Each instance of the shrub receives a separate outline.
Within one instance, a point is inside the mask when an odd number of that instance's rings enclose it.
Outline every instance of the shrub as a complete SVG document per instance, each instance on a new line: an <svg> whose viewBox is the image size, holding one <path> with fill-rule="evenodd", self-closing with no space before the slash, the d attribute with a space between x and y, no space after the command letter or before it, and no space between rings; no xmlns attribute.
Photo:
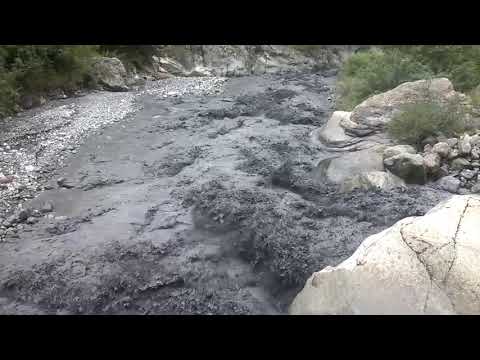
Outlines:
<svg viewBox="0 0 480 360"><path fill-rule="evenodd" d="M457 100L453 100L446 104L442 104L435 102L425 102L405 105L392 119L387 125L387 131L392 137L400 142L415 146L418 150L422 150L422 143L427 137L440 135L449 136L453 136L466 129L466 112Z"/></svg>
<svg viewBox="0 0 480 360"><path fill-rule="evenodd" d="M372 49L354 54L347 60L341 70L338 87L339 99L337 106L343 110L350 110L359 103L372 95L389 90L404 82L435 77L445 77L451 80L456 90L465 92L471 90L480 83L480 46L474 45L450 45L446 46L416 45L414 46L383 46L382 48Z"/></svg>
<svg viewBox="0 0 480 360"><path fill-rule="evenodd" d="M91 59L97 55L98 46L90 45L0 45L0 115L3 116L12 113L20 95L40 93L59 88L69 90L85 86L88 79L88 72Z"/></svg>
<svg viewBox="0 0 480 360"><path fill-rule="evenodd" d="M429 78L433 75L429 68L407 55L402 55L399 50L393 49L386 51L379 49L371 49L371 50L359 52L351 56L345 63L341 70L337 89L339 94L339 99L337 105L338 108L344 110L351 110L355 106L372 95L390 90L395 87L404 82Z"/></svg>

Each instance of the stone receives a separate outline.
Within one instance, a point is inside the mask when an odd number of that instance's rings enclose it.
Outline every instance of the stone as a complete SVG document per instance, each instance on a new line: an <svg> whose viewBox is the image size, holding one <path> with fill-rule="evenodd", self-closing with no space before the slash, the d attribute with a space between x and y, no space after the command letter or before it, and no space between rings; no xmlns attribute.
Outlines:
<svg viewBox="0 0 480 360"><path fill-rule="evenodd" d="M353 130L354 134L358 130L369 130L373 132L383 131L385 126L393 117L397 113L402 110L404 105L425 101L429 101L430 97L433 97L440 102L445 102L455 97L466 97L455 91L451 82L445 78L437 78L429 80L422 80L410 82L406 82L389 91L376 95L372 96L354 108L350 117L350 121L358 126Z"/></svg>
<svg viewBox="0 0 480 360"><path fill-rule="evenodd" d="M33 224L37 223L39 219L35 217L29 217L28 219L27 217L26 223L29 224Z"/></svg>
<svg viewBox="0 0 480 360"><path fill-rule="evenodd" d="M472 186L471 191L473 193L479 194L480 192L480 182L478 182Z"/></svg>
<svg viewBox="0 0 480 360"><path fill-rule="evenodd" d="M480 159L480 148L477 146L473 146L471 152L471 156L473 160L476 160Z"/></svg>
<svg viewBox="0 0 480 360"><path fill-rule="evenodd" d="M425 153L429 153L433 151L433 146L430 144L428 144L424 146L423 151Z"/></svg>
<svg viewBox="0 0 480 360"><path fill-rule="evenodd" d="M27 219L31 214L31 209L27 208L25 209L21 209L16 215L19 222L23 222L27 220Z"/></svg>
<svg viewBox="0 0 480 360"><path fill-rule="evenodd" d="M74 188L75 186L69 183L67 179L63 177L62 177L58 179L57 178L57 182L58 186L69 189Z"/></svg>
<svg viewBox="0 0 480 360"><path fill-rule="evenodd" d="M6 175L8 176L0 176L0 184L6 184L11 183L14 179L15 178L11 175Z"/></svg>
<svg viewBox="0 0 480 360"><path fill-rule="evenodd" d="M350 116L351 112L339 111L335 111L332 115L328 122L322 127L318 133L319 140L330 147L344 147L348 145L352 145L355 141L352 137L346 134L342 126L340 125L342 121L348 120Z"/></svg>
<svg viewBox="0 0 480 360"><path fill-rule="evenodd" d="M374 314L380 315L461 314L480 314L480 258L478 254L480 250L480 233L478 229L478 220L480 216L480 195L456 195L438 205L423 216L405 218L389 228L364 240L352 256L337 266L333 267L329 266L311 276L290 306L289 313L294 315L307 314L353 315Z"/></svg>
<svg viewBox="0 0 480 360"><path fill-rule="evenodd" d="M441 159L439 154L434 152L433 153L429 153L424 156L423 159L424 166L427 173L427 175L435 175L439 172L441 164Z"/></svg>
<svg viewBox="0 0 480 360"><path fill-rule="evenodd" d="M456 194L456 192L457 194L461 184L460 180L452 176L446 176L441 178L441 179L437 181L437 185L440 189Z"/></svg>
<svg viewBox="0 0 480 360"><path fill-rule="evenodd" d="M404 153L415 154L417 153L414 147L409 145L398 145L394 146L391 146L386 148L383 153L383 157L384 159L392 157Z"/></svg>
<svg viewBox="0 0 480 360"><path fill-rule="evenodd" d="M459 142L458 144L459 154L462 155L470 155L472 147L470 141L470 137L467 133Z"/></svg>
<svg viewBox="0 0 480 360"><path fill-rule="evenodd" d="M470 162L467 159L463 158L455 158L451 163L451 169L454 170L461 170L465 167L466 167L470 166Z"/></svg>
<svg viewBox="0 0 480 360"><path fill-rule="evenodd" d="M420 184L424 184L426 181L426 170L424 166L424 161L422 155L416 154L403 153L386 159L384 160L384 164L385 168L389 170L394 174L400 177L407 183Z"/></svg>
<svg viewBox="0 0 480 360"><path fill-rule="evenodd" d="M97 59L92 66L93 72L93 76L97 83L103 87L103 89L111 91L128 91L129 89L127 85L127 73L125 68L122 62L117 58L102 57Z"/></svg>
<svg viewBox="0 0 480 360"><path fill-rule="evenodd" d="M384 171L383 160L383 148L374 148L371 149L345 153L337 157L321 160L313 171L312 175L315 182L321 184L327 183L340 184L352 176L366 172L375 171Z"/></svg>
<svg viewBox="0 0 480 360"><path fill-rule="evenodd" d="M452 148L449 153L447 158L450 160L457 158L460 154L459 150L455 148Z"/></svg>
<svg viewBox="0 0 480 360"><path fill-rule="evenodd" d="M436 153L443 158L447 158L451 148L449 144L445 142L440 142L436 144L433 147L432 151Z"/></svg>
<svg viewBox="0 0 480 360"><path fill-rule="evenodd" d="M54 210L54 206L52 202L50 201L46 201L40 210L41 213L48 213L53 211Z"/></svg>
<svg viewBox="0 0 480 360"><path fill-rule="evenodd" d="M458 139L456 138L448 138L450 139L446 139L448 140L446 141L448 145L452 148L458 144Z"/></svg>
<svg viewBox="0 0 480 360"><path fill-rule="evenodd" d="M470 143L472 146L473 147L479 147L480 149L480 135L478 134L476 134L470 137Z"/></svg>
<svg viewBox="0 0 480 360"><path fill-rule="evenodd" d="M468 180L474 179L477 175L477 171L465 169L466 170L461 171L460 176Z"/></svg>
<svg viewBox="0 0 480 360"><path fill-rule="evenodd" d="M388 172L380 171L373 171L371 172L366 172L359 174L355 175L347 180L341 185L340 190L342 192L350 192L356 189L360 189L365 191L376 190L380 190L387 191L396 188L405 186L404 181L398 177Z"/></svg>

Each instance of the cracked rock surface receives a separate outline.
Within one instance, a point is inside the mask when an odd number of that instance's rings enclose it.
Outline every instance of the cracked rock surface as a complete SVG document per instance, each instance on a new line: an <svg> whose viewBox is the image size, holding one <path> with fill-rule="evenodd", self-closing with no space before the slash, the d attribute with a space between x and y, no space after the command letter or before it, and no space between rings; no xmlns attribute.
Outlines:
<svg viewBox="0 0 480 360"><path fill-rule="evenodd" d="M424 216L405 218L386 230L367 238L350 258L335 267L328 267L312 275L307 281L305 286L295 299L290 309L291 314L480 314L480 279L478 275L480 268L480 234L478 230L478 220L480 216L480 195L456 195L436 206Z"/></svg>

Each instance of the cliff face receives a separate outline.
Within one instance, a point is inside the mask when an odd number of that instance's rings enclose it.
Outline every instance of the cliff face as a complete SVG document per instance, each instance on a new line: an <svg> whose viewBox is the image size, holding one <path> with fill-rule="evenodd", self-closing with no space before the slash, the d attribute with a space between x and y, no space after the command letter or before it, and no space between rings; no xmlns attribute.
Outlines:
<svg viewBox="0 0 480 360"><path fill-rule="evenodd" d="M159 51L162 55L160 61L165 64L165 58L170 62L175 60L179 72L196 75L238 76L267 73L308 67L331 68L338 66L349 55L361 47L357 45L318 45L312 46L306 45L178 45L159 46Z"/></svg>

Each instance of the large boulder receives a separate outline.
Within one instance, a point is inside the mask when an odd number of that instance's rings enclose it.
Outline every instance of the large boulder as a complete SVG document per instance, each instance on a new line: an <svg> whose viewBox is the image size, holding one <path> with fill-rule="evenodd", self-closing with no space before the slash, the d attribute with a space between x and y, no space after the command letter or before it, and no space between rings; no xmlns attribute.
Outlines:
<svg viewBox="0 0 480 360"><path fill-rule="evenodd" d="M385 168L389 170L394 174L405 180L405 182L415 184L424 184L426 181L426 170L424 164L424 159L420 154L402 153L391 157L384 160L384 164Z"/></svg>
<svg viewBox="0 0 480 360"><path fill-rule="evenodd" d="M388 158L405 153L413 154L417 153L414 147L409 145L396 145L394 146L386 147L383 153L384 159Z"/></svg>
<svg viewBox="0 0 480 360"><path fill-rule="evenodd" d="M356 189L360 189L365 191L376 190L380 190L387 191L396 188L405 186L404 181L398 177L388 172L382 171L372 171L355 175L348 179L341 185L340 190L342 192L350 192Z"/></svg>
<svg viewBox="0 0 480 360"><path fill-rule="evenodd" d="M103 89L111 91L128 91L129 89L127 84L128 78L126 70L122 62L117 58L113 58L103 57L98 59L92 64L93 72L93 76L95 80Z"/></svg>
<svg viewBox="0 0 480 360"><path fill-rule="evenodd" d="M401 112L404 105L420 102L430 101L432 97L440 103L444 103L454 98L458 98L461 102L466 102L466 96L455 91L450 81L444 77L430 80L422 80L404 83L389 91L370 97L354 108L352 112L334 112L326 125L317 131L316 136L327 148L340 148L348 151L368 148L375 144L392 144L393 142L385 131L385 125L397 114Z"/></svg>
<svg viewBox="0 0 480 360"><path fill-rule="evenodd" d="M313 172L313 177L315 181L321 184L326 182L336 184L340 184L352 176L366 172L377 171L384 171L383 160L383 148L379 147L374 148L347 153L345 153L341 156L329 158L321 160Z"/></svg>
<svg viewBox="0 0 480 360"><path fill-rule="evenodd" d="M455 194L459 191L461 183L459 179L458 179L453 176L446 176L441 178L441 179L437 181L437 186L441 189Z"/></svg>
<svg viewBox="0 0 480 360"><path fill-rule="evenodd" d="M355 107L350 118L352 124L346 131L357 136L364 136L371 133L384 130L384 126L390 121L395 114L399 112L404 105L409 104L428 101L432 98L440 102L445 102L457 96L463 99L465 96L455 91L451 82L445 78L439 78L430 80L422 80L404 83L391 90L371 97Z"/></svg>
<svg viewBox="0 0 480 360"><path fill-rule="evenodd" d="M390 228L367 238L350 258L335 267L328 267L312 275L307 281L304 288L295 298L290 308L290 314L409 314L413 315L428 314L480 314L480 278L478 274L480 270L480 233L477 228L480 217L480 195L461 196L457 195L437 206L422 217L410 217L400 221Z"/></svg>

